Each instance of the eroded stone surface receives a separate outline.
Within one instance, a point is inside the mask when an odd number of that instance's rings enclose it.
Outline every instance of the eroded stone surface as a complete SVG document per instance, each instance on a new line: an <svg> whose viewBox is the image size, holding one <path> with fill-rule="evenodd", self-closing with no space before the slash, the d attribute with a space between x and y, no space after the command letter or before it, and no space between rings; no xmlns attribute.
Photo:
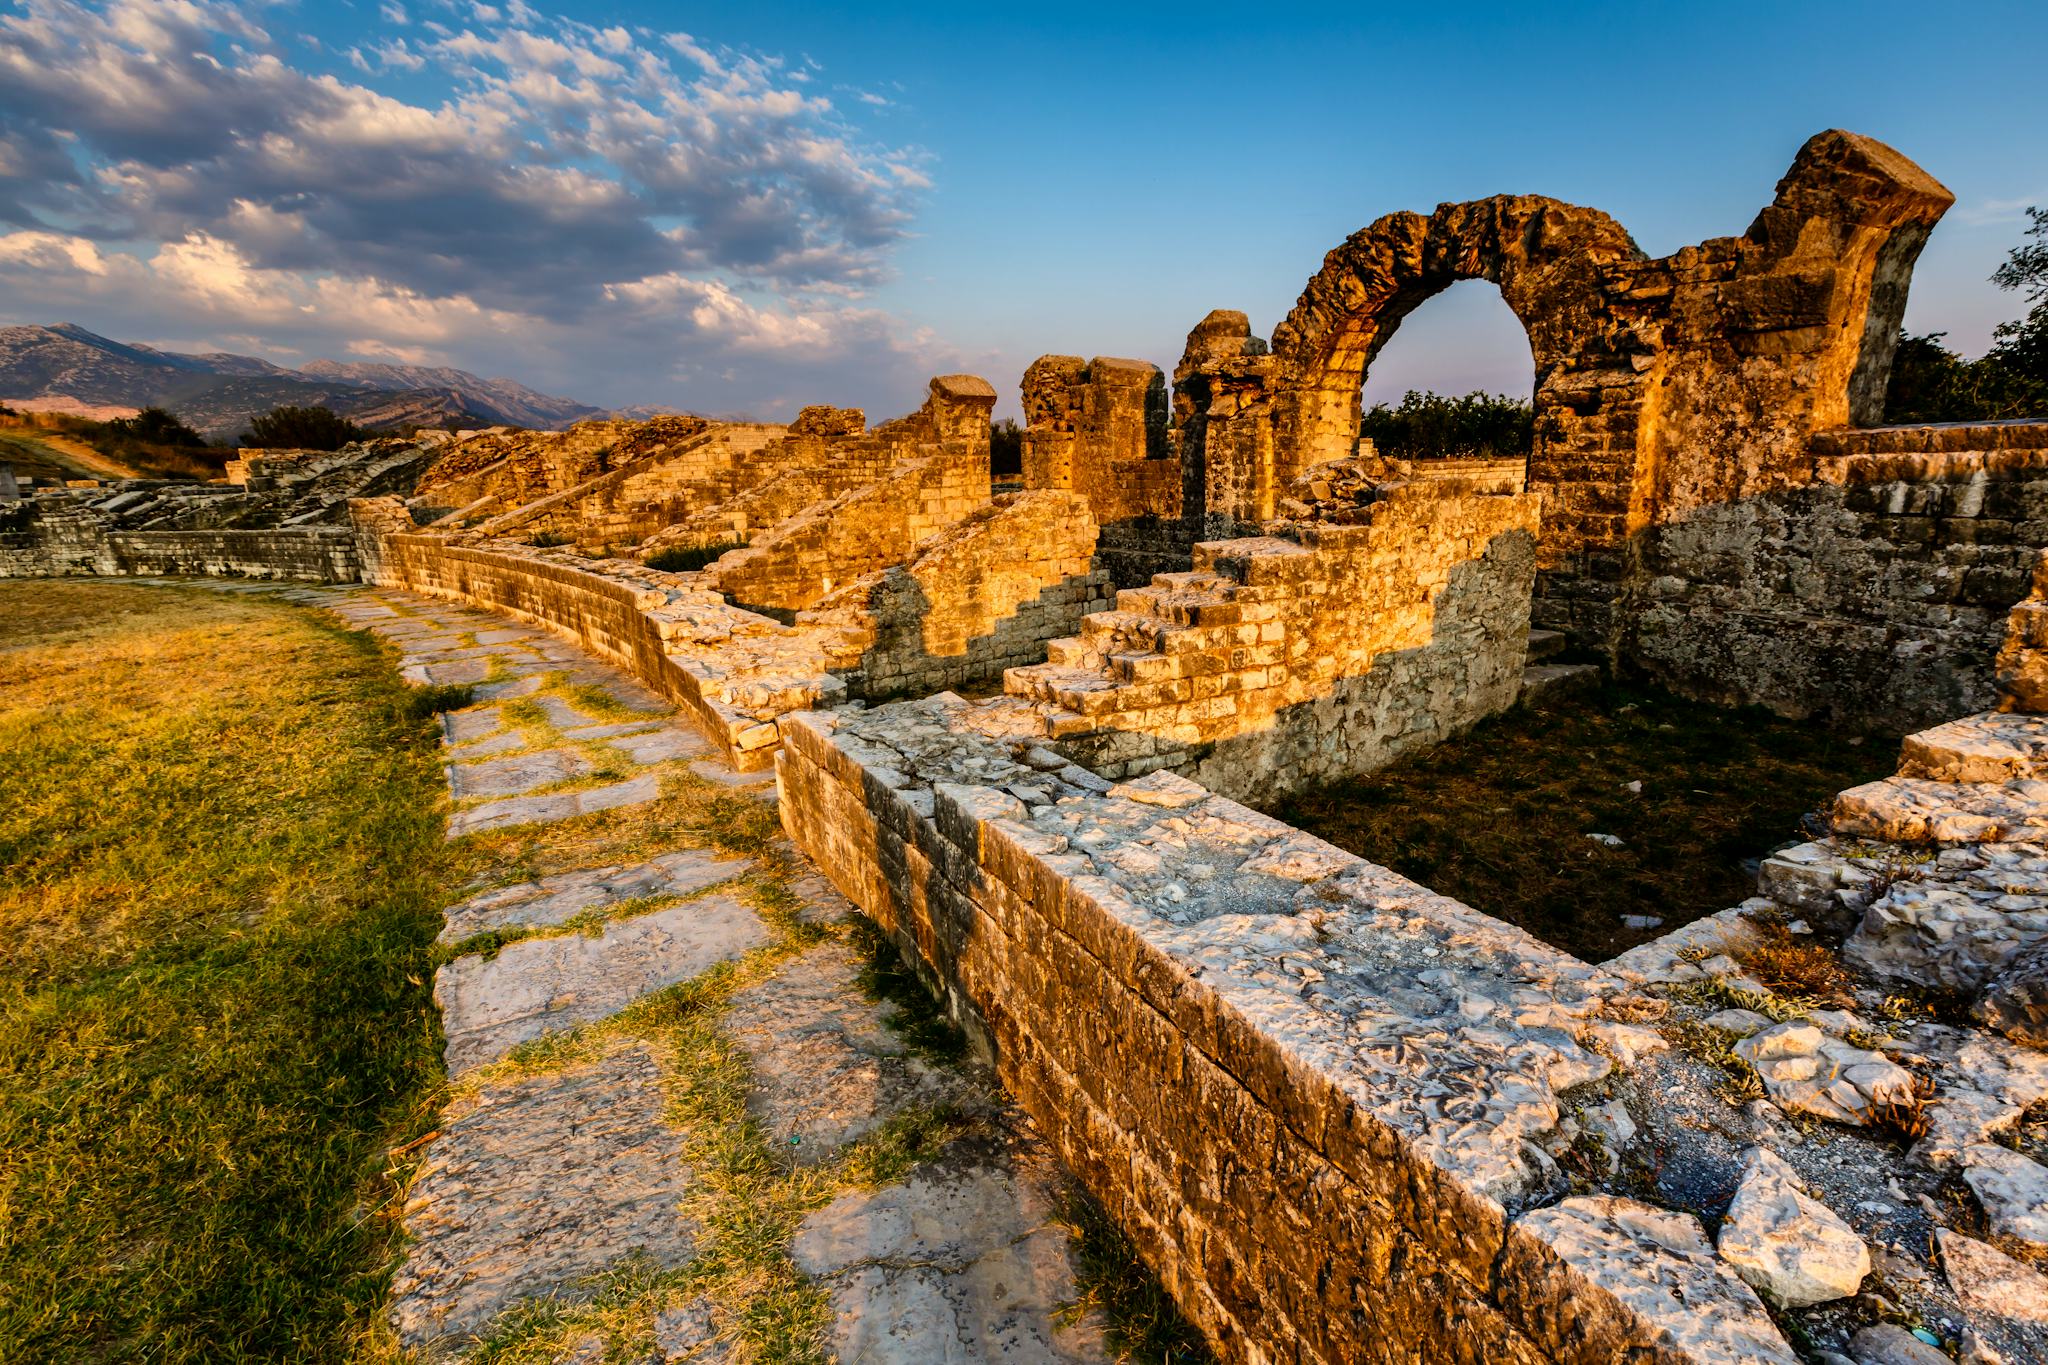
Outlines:
<svg viewBox="0 0 2048 1365"><path fill-rule="evenodd" d="M1517 1226L1542 1240L1570 1269L1613 1296L1642 1324L1659 1333L1655 1343L1698 1365L1794 1365L1798 1361L1752 1289L1716 1258L1696 1218L1616 1196L1578 1196L1522 1216Z"/></svg>
<svg viewBox="0 0 2048 1365"><path fill-rule="evenodd" d="M661 794L660 777L654 773L645 773L622 782L580 791L491 801L450 815L449 838L530 823L551 823L580 815L657 800Z"/></svg>
<svg viewBox="0 0 2048 1365"><path fill-rule="evenodd" d="M749 863L702 850L681 850L662 854L640 864L609 866L551 876L483 892L444 911L446 923L438 941L451 944L486 930L510 927L553 927L583 913L642 898L688 895L746 872Z"/></svg>
<svg viewBox="0 0 2048 1365"><path fill-rule="evenodd" d="M1983 1208L1991 1231L2048 1249L2048 1168L2009 1148L1993 1144L1980 1144L1964 1148L1959 1157L1962 1176Z"/></svg>
<svg viewBox="0 0 2048 1365"><path fill-rule="evenodd" d="M576 934L517 942L488 958L472 954L445 965L436 975L435 998L443 1012L448 1071L454 1076L499 1058L520 1042L608 1017L646 994L684 980L766 942L769 934L752 910L726 895L713 894L692 902L607 925L597 938Z"/></svg>
<svg viewBox="0 0 2048 1365"><path fill-rule="evenodd" d="M1936 1233L1944 1274L1965 1312L1975 1333L2008 1361L2048 1359L2048 1276L1987 1244L1944 1228Z"/></svg>
<svg viewBox="0 0 2048 1365"><path fill-rule="evenodd" d="M1810 1022L1796 1021L1777 1025L1734 1043L1734 1052L1755 1067L1773 1101L1781 1108L1855 1126L1871 1123L1874 1107L1910 1103L1914 1096L1912 1074L1882 1054L1857 1047Z"/></svg>
<svg viewBox="0 0 2048 1365"><path fill-rule="evenodd" d="M2048 782L2027 779L1991 784L1957 784L1910 777L1890 777L1839 793L1830 818L1836 834L1896 843L1955 843L2039 840L2048 835Z"/></svg>
<svg viewBox="0 0 2048 1365"><path fill-rule="evenodd" d="M1782 1306L1800 1307L1854 1295L1871 1266L1868 1247L1839 1216L1803 1191L1795 1172L1766 1147L1751 1151L1743 1179L1720 1230L1717 1251L1745 1281Z"/></svg>
<svg viewBox="0 0 2048 1365"><path fill-rule="evenodd" d="M406 1199L404 1219L410 1243L393 1285L392 1317L402 1341L412 1347L473 1331L523 1297L554 1292L573 1293L577 1280L599 1273L636 1250L664 1266L680 1264L693 1251L693 1233L676 1211L689 1174L681 1159L680 1137L662 1120L665 1100L653 1052L638 1044L620 1048L594 1064L497 1086L451 1106Z"/></svg>
<svg viewBox="0 0 2048 1365"><path fill-rule="evenodd" d="M583 776L593 769L589 760L573 750L555 749L470 763L453 764L449 769L450 789L457 799L518 796L541 787L564 782Z"/></svg>
<svg viewBox="0 0 2048 1365"><path fill-rule="evenodd" d="M726 1029L748 1054L756 1080L748 1104L774 1144L804 1163L827 1160L907 1106L968 1101L976 1092L958 1073L938 1068L908 1053L900 1038L883 1023L885 1009L866 999L856 984L861 965L849 946L838 940L827 940L805 951L766 980L737 994L726 1018Z"/></svg>
<svg viewBox="0 0 2048 1365"><path fill-rule="evenodd" d="M2048 717L2021 713L1986 712L1955 720L1906 737L1902 744L1899 775L1955 783L1995 783L2048 775Z"/></svg>
<svg viewBox="0 0 2048 1365"><path fill-rule="evenodd" d="M1060 1307L1075 1297L1067 1233L1040 1181L1005 1162L982 1164L950 1161L920 1168L903 1184L871 1192L848 1192L805 1220L790 1248L798 1268L830 1286L833 1310L832 1346L841 1360L896 1365L1103 1361L1107 1359L1098 1332L1086 1323L1063 1329L1056 1320Z"/></svg>

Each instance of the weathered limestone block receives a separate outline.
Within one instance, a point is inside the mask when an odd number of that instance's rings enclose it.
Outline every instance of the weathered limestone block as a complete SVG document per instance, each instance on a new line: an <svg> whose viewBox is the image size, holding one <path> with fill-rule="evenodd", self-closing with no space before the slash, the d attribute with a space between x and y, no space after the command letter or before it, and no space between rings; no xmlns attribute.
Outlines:
<svg viewBox="0 0 2048 1365"><path fill-rule="evenodd" d="M2000 710L2029 713L2048 712L2048 550L2043 550L2035 560L2030 594L2013 607L1995 665L2000 696Z"/></svg>
<svg viewBox="0 0 2048 1365"><path fill-rule="evenodd" d="M1986 1143L1964 1148L1958 1158L1962 1177L1983 1207L1991 1231L2048 1250L2048 1169L2018 1152L1996 1144Z"/></svg>
<svg viewBox="0 0 2048 1365"><path fill-rule="evenodd" d="M1876 1106L1910 1104L1914 1097L1912 1074L1880 1053L1860 1048L1808 1022L1797 1021L1780 1024L1734 1043L1733 1051L1757 1070L1772 1101L1789 1112L1804 1113L1850 1125L1869 1124Z"/></svg>
<svg viewBox="0 0 2048 1365"><path fill-rule="evenodd" d="M1792 1365L1797 1359L1751 1288L1717 1260L1696 1218L1613 1196L1577 1196L1522 1216L1515 1227L1552 1248L1563 1267L1546 1271L1534 1257L1519 1258L1508 1273L1512 1288L1552 1317L1556 1347L1551 1358L1591 1361L1654 1352L1701 1365ZM1615 1308L1601 1313L1594 1295L1570 1287L1573 1278L1610 1296Z"/></svg>
<svg viewBox="0 0 2048 1365"><path fill-rule="evenodd" d="M1962 1235L1945 1227L1935 1230L1943 1271L1973 1328L1981 1338L1989 1338L2009 1361L2048 1357L2048 1276L1980 1241Z"/></svg>
<svg viewBox="0 0 2048 1365"><path fill-rule="evenodd" d="M1766 1147L1756 1147L1748 1155L1743 1178L1721 1228L1717 1244L1718 1253L1747 1282L1781 1306L1801 1307L1854 1295L1872 1266L1868 1249L1861 1238L1827 1206L1808 1196L1790 1167Z"/></svg>
<svg viewBox="0 0 2048 1365"><path fill-rule="evenodd" d="M1955 783L1994 783L2037 778L2048 773L2048 716L1988 712L1959 719L1907 737L1902 744L1899 776Z"/></svg>
<svg viewBox="0 0 2048 1365"><path fill-rule="evenodd" d="M553 927L577 915L641 898L688 895L743 873L749 866L744 860L720 857L704 851L684 850L659 855L645 863L626 866L616 865L546 877L483 892L447 909L439 943L454 943L488 930L515 927Z"/></svg>
<svg viewBox="0 0 2048 1365"><path fill-rule="evenodd" d="M1830 816L1836 834L1895 843L1971 843L2048 838L2048 781L2024 779L1998 783L1954 784L1909 777L1890 777L1840 792Z"/></svg>
<svg viewBox="0 0 2048 1365"><path fill-rule="evenodd" d="M1976 1018L2014 1041L2038 1049L2048 1049L2048 931L1995 968L1975 1008Z"/></svg>

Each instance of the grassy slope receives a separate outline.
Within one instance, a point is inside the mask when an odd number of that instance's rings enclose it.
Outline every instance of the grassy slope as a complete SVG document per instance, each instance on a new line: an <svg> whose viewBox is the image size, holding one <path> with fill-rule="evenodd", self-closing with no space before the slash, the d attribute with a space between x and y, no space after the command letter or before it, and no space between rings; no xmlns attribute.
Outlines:
<svg viewBox="0 0 2048 1365"><path fill-rule="evenodd" d="M1891 773L1898 747L1890 737L1855 741L1754 708L1734 710L1692 703L1657 693L1612 689L1540 709L1519 708L1491 719L1463 737L1377 773L1307 793L1275 810L1282 819L1589 959L1596 961L1755 894L1754 872L1743 863L1801 835L1800 819L1844 788ZM1662 927L1637 932L1622 927L1621 915L1661 916ZM1604 848L1587 837L1595 832L1619 837L1623 847Z"/></svg>
<svg viewBox="0 0 2048 1365"><path fill-rule="evenodd" d="M127 1360L331 1359L350 1353L382 1288L387 1233L380 1153L427 1121L439 1070L427 970L442 866L435 755L425 725L399 719L401 688L372 644L287 607L206 593L46 582L0 584L0 1358Z"/></svg>

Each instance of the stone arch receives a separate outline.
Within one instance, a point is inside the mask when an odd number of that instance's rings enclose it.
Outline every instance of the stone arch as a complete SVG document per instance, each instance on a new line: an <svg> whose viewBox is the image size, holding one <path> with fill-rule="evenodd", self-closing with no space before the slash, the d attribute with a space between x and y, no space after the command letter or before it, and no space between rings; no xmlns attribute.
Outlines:
<svg viewBox="0 0 2048 1365"><path fill-rule="evenodd" d="M1494 283L1529 336L1539 432L1556 429L1555 410L1568 405L1570 388L1545 382L1573 367L1604 314L1600 272L1618 262L1642 260L1643 254L1619 223L1604 213L1540 196L1501 196L1440 206L1430 215L1399 211L1381 218L1331 251L1273 337L1275 446L1284 456L1274 475L1283 486L1301 468L1348 454L1357 435L1360 394L1368 367L1410 312L1457 281L1479 279Z"/></svg>

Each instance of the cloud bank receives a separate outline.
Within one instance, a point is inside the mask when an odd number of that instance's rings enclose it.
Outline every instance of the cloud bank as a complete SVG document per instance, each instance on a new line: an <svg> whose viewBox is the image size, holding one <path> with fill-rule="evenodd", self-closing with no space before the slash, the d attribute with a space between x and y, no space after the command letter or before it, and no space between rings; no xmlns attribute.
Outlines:
<svg viewBox="0 0 2048 1365"><path fill-rule="evenodd" d="M510 369L600 402L657 401L768 411L864 385L907 395L945 349L862 302L908 234L929 170L921 153L870 140L800 71L772 57L705 47L686 33L600 28L511 6L386 3L332 72L307 69L264 24L287 25L291 12L247 0L25 0L0 15L0 287L20 302L9 320L77 319L139 337L204 339L287 355L331 352Z"/></svg>

